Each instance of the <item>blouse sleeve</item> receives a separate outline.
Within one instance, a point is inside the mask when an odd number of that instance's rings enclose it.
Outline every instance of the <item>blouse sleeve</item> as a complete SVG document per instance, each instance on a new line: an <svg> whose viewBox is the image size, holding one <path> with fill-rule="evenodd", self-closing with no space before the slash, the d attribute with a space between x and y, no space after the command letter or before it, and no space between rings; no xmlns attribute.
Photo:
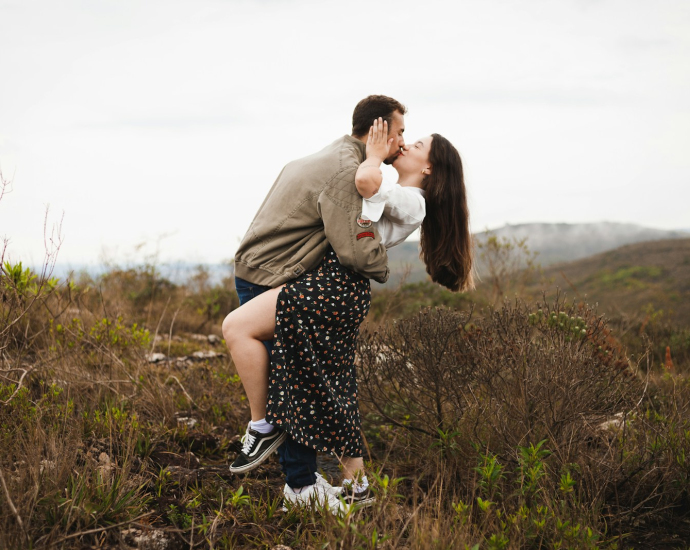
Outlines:
<svg viewBox="0 0 690 550"><path fill-rule="evenodd" d="M384 212L384 209L391 193L397 184L387 180L384 178L379 188L378 192L367 199L363 199L362 218L376 222L380 220Z"/></svg>
<svg viewBox="0 0 690 550"><path fill-rule="evenodd" d="M381 236L381 241L388 249L402 242L420 226L426 214L424 193L421 189L405 187L384 180L378 192L370 198L363 200L362 218L376 222L376 226Z"/></svg>
<svg viewBox="0 0 690 550"><path fill-rule="evenodd" d="M389 249L405 241L422 223L408 224L394 224L385 216L375 223L381 237L381 241L384 246Z"/></svg>
<svg viewBox="0 0 690 550"><path fill-rule="evenodd" d="M414 188L404 188L397 184L389 191L384 207L384 216L394 223L404 225L417 225L421 224L426 214L425 201L422 190Z"/></svg>

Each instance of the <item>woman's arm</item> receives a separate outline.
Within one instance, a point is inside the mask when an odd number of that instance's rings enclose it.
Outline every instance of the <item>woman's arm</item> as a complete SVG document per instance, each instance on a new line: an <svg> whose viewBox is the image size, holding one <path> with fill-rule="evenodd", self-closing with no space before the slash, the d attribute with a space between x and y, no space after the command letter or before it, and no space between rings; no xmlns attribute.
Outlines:
<svg viewBox="0 0 690 550"><path fill-rule="evenodd" d="M368 198L377 193L382 181L382 173L380 169L380 165L387 156L390 145L394 138L388 139L388 127L386 122L380 116L370 128L366 145L366 160L359 166L355 176L355 181L358 192L364 198Z"/></svg>

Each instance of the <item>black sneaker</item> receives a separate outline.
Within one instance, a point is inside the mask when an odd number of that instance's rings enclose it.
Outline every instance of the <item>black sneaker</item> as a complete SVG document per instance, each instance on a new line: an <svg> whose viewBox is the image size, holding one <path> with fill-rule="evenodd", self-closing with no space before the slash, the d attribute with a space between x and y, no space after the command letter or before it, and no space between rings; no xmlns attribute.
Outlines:
<svg viewBox="0 0 690 550"><path fill-rule="evenodd" d="M244 443L240 453L229 469L234 473L241 473L249 471L257 467L269 457L271 453L277 449L286 440L286 432L276 427L268 434L263 434L251 429L249 424L247 430L241 441Z"/></svg>
<svg viewBox="0 0 690 550"><path fill-rule="evenodd" d="M375 497L369 487L359 492L355 492L354 488L354 484L348 484L343 486L341 496L347 505L351 505L357 508L361 508L370 506L376 501Z"/></svg>

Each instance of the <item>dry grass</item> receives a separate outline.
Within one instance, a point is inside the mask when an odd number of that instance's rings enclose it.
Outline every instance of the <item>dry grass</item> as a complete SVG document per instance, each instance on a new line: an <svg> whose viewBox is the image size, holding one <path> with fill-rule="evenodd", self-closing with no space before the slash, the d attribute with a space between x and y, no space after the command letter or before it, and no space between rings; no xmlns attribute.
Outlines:
<svg viewBox="0 0 690 550"><path fill-rule="evenodd" d="M224 296L220 289L152 286L146 273L111 273L99 281L47 287L30 303L3 273L3 315L23 311L22 322L3 332L0 398L1 477L0 548L143 547L165 540L168 548L269 548L280 543L296 548L606 548L651 547L645 536L654 531L656 547L674 547L674 536L684 537L690 469L684 458L690 455L690 385L683 373L660 373L630 362L604 320L584 305L516 303L472 316L447 309L430 309L362 335L360 351L362 405L373 483L379 497L375 507L338 518L327 515L280 511L283 479L274 459L250 476L234 477L227 470L248 413L239 381L227 358L147 363L151 351L170 355L217 348L188 334L209 316L208 327L218 326L222 315L199 311L208 296ZM323 456L319 462L334 482L338 482L337 464ZM615 419L605 430L599 424Z"/></svg>

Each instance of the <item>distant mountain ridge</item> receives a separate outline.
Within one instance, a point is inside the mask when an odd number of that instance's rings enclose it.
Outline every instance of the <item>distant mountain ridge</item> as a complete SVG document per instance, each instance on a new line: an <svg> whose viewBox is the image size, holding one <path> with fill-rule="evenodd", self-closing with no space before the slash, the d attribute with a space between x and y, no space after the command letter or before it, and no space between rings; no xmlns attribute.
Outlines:
<svg viewBox="0 0 690 550"><path fill-rule="evenodd" d="M651 241L689 238L689 232L682 230L661 230L637 225L611 222L577 224L559 223L533 223L513 225L508 224L500 228L474 234L475 238L482 243L492 234L500 239L506 238L510 240L526 238L526 246L533 252L538 252L536 261L544 267L558 263L574 261L630 244ZM406 242L401 245L389 250L389 264L391 268L391 278L386 286L398 284L407 270L406 282L422 281L427 278L425 268L419 257L419 242Z"/></svg>
<svg viewBox="0 0 690 550"><path fill-rule="evenodd" d="M535 261L546 267L557 263L574 261L629 244L642 242L690 237L690 229L680 230L660 230L632 224L602 222L582 224L550 223L508 224L500 228L475 234L475 238L481 241L492 235L510 240L526 238L526 244L531 251L539 253ZM396 286L407 272L406 282L417 282L427 280L426 268L419 258L419 241L407 241L388 251L391 274L387 287ZM176 283L183 283L197 271L198 263L175 261L161 263L158 267L162 275ZM109 270L108 266L88 264L63 264L59 259L54 275L65 279L70 273L84 271L95 277ZM232 268L226 264L204 264L211 276L212 282L217 283L232 272ZM121 268L125 269L136 266L127 264ZM374 288L381 287L375 283Z"/></svg>
<svg viewBox="0 0 690 550"><path fill-rule="evenodd" d="M576 224L558 223L536 223L513 225L506 225L498 229L476 234L479 239L486 238L487 234L511 238L526 238L529 249L539 253L537 260L544 266L562 262L568 262L587 257L628 244L667 239L688 238L689 234L681 230L663 230L644 227L639 225L607 222Z"/></svg>

